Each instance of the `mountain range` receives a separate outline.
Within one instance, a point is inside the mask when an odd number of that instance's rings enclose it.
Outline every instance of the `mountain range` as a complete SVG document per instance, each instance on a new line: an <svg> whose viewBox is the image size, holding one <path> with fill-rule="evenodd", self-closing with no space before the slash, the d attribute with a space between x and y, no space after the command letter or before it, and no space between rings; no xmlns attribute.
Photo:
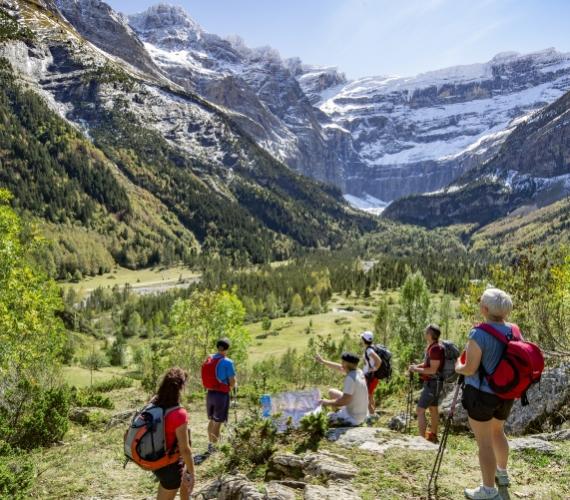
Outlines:
<svg viewBox="0 0 570 500"><path fill-rule="evenodd" d="M99 0L0 0L0 66L5 96L0 111L12 127L4 139L0 184L13 191L17 207L39 220L56 242L54 272L60 276L77 269L90 273L103 271L114 263L135 267L191 258L202 250L230 256L239 261L263 262L290 256L297 248L334 248L365 232L379 230L378 219L348 205L376 214L383 211L386 218L431 227L470 222L479 227L516 211L536 209L564 197L570 191L567 124L570 55L550 49L530 54L502 53L485 63L459 66L408 77L383 76L349 80L338 69L307 64L298 59L284 59L271 47L250 48L237 36L224 38L204 31L181 7L161 4L127 18ZM35 148L15 152L22 136Z"/></svg>
<svg viewBox="0 0 570 500"><path fill-rule="evenodd" d="M530 54L501 53L487 63L453 67L410 77L371 77L348 81L338 69L308 65L297 59L283 59L270 47L251 49L237 36L225 38L206 32L180 7L162 4L130 17L122 17L98 0L56 0L61 12L84 36L104 50L124 59L144 71L159 72L185 88L226 109L252 138L272 155L302 174L337 185L358 206L367 206L372 199L378 207L407 195L434 191L445 187L472 167L495 154L507 135L533 112L553 102L570 89L570 55L550 49Z"/></svg>

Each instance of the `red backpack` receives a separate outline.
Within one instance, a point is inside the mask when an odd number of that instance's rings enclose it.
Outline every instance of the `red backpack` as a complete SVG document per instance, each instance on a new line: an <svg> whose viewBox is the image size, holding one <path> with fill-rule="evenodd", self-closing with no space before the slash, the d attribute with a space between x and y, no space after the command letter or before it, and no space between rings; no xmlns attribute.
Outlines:
<svg viewBox="0 0 570 500"><path fill-rule="evenodd" d="M518 326L514 324L511 325L511 334L507 337L491 325L483 323L476 326L476 328L483 330L505 345L504 351L498 364L491 374L483 373L490 387L499 398L509 400L522 398L522 405L528 405L527 391L532 384L539 382L544 368L544 357L539 347L535 344L524 340Z"/></svg>
<svg viewBox="0 0 570 500"><path fill-rule="evenodd" d="M201 371L202 383L205 389L220 392L229 393L231 390L230 386L219 381L216 375L217 367L221 360L225 358L221 357L214 358L213 356L209 356L202 366Z"/></svg>

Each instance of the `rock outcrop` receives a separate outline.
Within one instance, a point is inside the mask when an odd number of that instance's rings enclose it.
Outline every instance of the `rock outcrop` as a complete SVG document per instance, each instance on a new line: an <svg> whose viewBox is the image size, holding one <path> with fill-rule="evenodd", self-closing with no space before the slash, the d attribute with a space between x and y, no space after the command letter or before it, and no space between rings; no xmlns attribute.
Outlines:
<svg viewBox="0 0 570 500"><path fill-rule="evenodd" d="M543 428L547 429L556 424L556 415L570 403L570 365L566 364L544 372L540 383L531 387L528 393L530 404L526 406L522 406L520 401L516 401L505 425L506 430L509 434L520 435L533 431L537 431ZM455 427L468 429L467 413L459 401L453 422ZM440 408L443 415L448 414L453 394L449 393L444 400Z"/></svg>
<svg viewBox="0 0 570 500"><path fill-rule="evenodd" d="M432 451L437 450L438 446L418 436L411 436L396 434L386 429L369 427L355 427L353 428L339 428L330 430L327 438L339 445L350 448L354 447L376 453L381 454L390 449L395 448L407 449L417 451Z"/></svg>

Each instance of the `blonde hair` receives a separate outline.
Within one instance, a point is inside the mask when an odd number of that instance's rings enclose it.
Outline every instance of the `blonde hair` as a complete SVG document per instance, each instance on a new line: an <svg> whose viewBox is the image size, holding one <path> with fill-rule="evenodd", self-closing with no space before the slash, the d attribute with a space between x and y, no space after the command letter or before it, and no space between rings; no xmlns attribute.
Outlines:
<svg viewBox="0 0 570 500"><path fill-rule="evenodd" d="M480 300L481 304L487 308L490 317L503 320L513 311L513 303L510 295L501 289L490 287L485 290L482 295Z"/></svg>

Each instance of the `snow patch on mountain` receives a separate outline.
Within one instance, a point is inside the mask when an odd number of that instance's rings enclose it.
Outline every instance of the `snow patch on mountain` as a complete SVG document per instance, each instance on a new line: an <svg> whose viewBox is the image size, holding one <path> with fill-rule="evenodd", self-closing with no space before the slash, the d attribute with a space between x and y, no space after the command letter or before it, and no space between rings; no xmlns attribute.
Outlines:
<svg viewBox="0 0 570 500"><path fill-rule="evenodd" d="M370 195L365 192L362 196L357 196L349 194L345 194L344 198L352 207L366 212L375 215L380 215L383 211L389 204Z"/></svg>

